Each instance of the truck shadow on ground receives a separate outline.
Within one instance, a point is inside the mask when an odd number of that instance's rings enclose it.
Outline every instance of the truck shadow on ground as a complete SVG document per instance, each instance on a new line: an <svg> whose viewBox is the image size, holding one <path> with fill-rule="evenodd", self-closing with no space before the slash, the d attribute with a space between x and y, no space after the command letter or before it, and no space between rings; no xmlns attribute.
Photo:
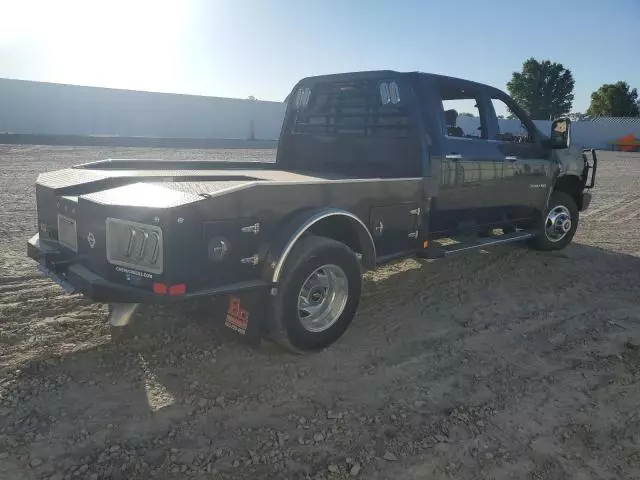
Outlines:
<svg viewBox="0 0 640 480"><path fill-rule="evenodd" d="M563 329L565 337L580 330L577 324L591 326L613 321L606 332L616 336L615 326L636 317L625 309L637 295L640 282L640 258L575 243L562 252L542 253L511 245L446 261L406 260L389 265L367 276L359 314L346 335L326 351L307 356L290 355L269 342L258 349L242 344L216 320L192 308L148 308L135 326L133 336L116 342L106 336L101 345L78 352L33 360L11 379L11 408L4 411L3 439L23 453L18 464L34 454L48 459L40 468L43 474L74 469L80 459L101 475L130 474L133 470L107 472L98 460L129 452L129 469L169 469L168 445L191 451L197 464L215 463L217 469L230 468L247 450L263 442L266 428L296 436L299 416L310 417L332 409L376 412L392 399L412 402L426 389L435 392L428 403L434 411L454 408L463 397L470 403L486 402L495 392L480 392L464 381L453 384L449 378L462 367L474 372L474 354L490 363L497 358L495 351L484 347L486 340L538 359L559 354L545 339ZM515 348L506 329L514 335L526 331L525 340ZM325 448L327 455L344 453ZM314 447L296 445L300 451ZM207 461L194 456L202 452ZM535 342L542 335L545 343Z"/></svg>

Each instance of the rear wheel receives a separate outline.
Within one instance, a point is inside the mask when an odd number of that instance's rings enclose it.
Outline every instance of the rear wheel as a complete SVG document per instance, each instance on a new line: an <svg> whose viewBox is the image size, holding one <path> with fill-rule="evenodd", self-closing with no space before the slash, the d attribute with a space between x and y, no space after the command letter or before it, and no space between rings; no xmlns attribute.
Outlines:
<svg viewBox="0 0 640 480"><path fill-rule="evenodd" d="M573 198L565 192L559 191L555 191L551 196L544 216L537 229L540 233L530 241L530 245L534 248L540 250L560 250L570 243L574 236L578 225L579 218L579 214L577 206Z"/></svg>
<svg viewBox="0 0 640 480"><path fill-rule="evenodd" d="M353 320L359 303L362 282L360 265L353 251L344 244L328 238L313 236L309 236L300 240L291 252L283 273L283 279L276 296L272 298L272 313L270 333L274 340L290 350L298 353L321 350L336 341L344 332Z"/></svg>

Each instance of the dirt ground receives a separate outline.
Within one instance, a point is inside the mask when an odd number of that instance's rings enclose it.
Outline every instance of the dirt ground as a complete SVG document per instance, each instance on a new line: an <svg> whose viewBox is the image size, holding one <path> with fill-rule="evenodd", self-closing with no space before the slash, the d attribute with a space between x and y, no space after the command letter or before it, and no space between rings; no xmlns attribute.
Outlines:
<svg viewBox="0 0 640 480"><path fill-rule="evenodd" d="M144 478L423 479L615 479L640 477L640 155L600 152L599 176L591 209L583 215L574 243L560 253L539 253L520 246L505 246L444 261L402 261L366 276L364 297L356 321L338 343L320 354L296 357L268 344L256 350L215 326L217 320L186 309L149 308L135 326L136 336L116 343L108 334L106 308L67 294L35 272L35 264L25 256L25 242L36 230L33 185L38 172L108 157L240 158L272 157L273 151L192 151L0 146L0 479L140 479Z"/></svg>

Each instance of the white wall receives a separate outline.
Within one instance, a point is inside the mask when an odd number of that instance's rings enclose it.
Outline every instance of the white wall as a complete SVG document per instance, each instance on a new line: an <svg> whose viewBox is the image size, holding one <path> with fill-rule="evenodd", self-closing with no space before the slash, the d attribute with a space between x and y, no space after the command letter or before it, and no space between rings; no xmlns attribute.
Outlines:
<svg viewBox="0 0 640 480"><path fill-rule="evenodd" d="M285 108L285 103L198 96L131 91L0 79L0 132L57 135L97 135L229 139L245 139L249 137L252 121L256 139L278 139Z"/></svg>

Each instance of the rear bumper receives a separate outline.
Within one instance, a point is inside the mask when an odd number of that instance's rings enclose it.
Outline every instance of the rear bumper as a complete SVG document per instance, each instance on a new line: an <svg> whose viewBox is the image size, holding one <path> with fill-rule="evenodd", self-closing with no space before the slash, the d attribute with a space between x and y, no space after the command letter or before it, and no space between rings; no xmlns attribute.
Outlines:
<svg viewBox="0 0 640 480"><path fill-rule="evenodd" d="M97 302L112 303L173 303L191 299L255 290L267 289L271 286L263 281L250 281L203 289L195 291L188 291L183 295L161 295L134 287L123 285L109 281L99 276L81 264L64 259L54 242L41 241L38 233L27 242L27 255L38 262L38 270L57 283L69 293L79 293Z"/></svg>

